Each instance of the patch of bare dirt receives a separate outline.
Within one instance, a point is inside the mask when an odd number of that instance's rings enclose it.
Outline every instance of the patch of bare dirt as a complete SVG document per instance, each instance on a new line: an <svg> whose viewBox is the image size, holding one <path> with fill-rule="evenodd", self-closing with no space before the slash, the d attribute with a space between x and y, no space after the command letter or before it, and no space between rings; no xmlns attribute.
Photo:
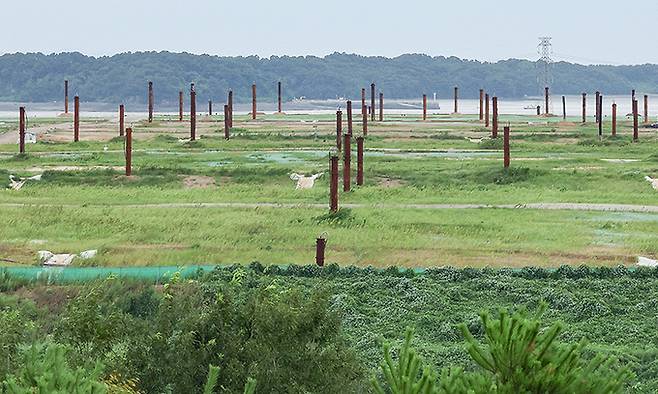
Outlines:
<svg viewBox="0 0 658 394"><path fill-rule="evenodd" d="M403 181L398 179L390 178L379 178L377 183L379 187L388 188L396 188L404 186L407 183Z"/></svg>
<svg viewBox="0 0 658 394"><path fill-rule="evenodd" d="M183 184L185 188L190 189L202 189L213 188L217 186L214 178L207 176L188 176L183 179Z"/></svg>

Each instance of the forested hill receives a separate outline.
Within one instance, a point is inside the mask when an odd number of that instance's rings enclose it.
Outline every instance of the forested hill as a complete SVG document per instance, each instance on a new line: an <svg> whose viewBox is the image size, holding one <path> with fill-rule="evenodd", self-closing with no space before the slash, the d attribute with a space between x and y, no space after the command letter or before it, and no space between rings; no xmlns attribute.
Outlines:
<svg viewBox="0 0 658 394"><path fill-rule="evenodd" d="M142 103L146 101L147 80L154 81L156 101L174 103L179 90L189 90L189 82L196 82L198 98L202 101L212 98L219 103L224 101L226 89L234 88L237 101L250 101L250 85L257 82L259 98L272 99L276 94L276 81L283 81L285 99L303 96L310 99L321 99L341 97L360 97L359 89L374 81L388 98L415 98L422 94L438 92L439 97L450 97L454 86L459 85L461 97L476 97L479 89L483 88L502 97L514 98L539 95L540 91L537 80L538 68L535 62L513 59L491 63L460 59L455 57L433 57L416 54L407 54L395 58L373 57L336 53L325 57L224 57L164 52L140 52L95 58L77 53L45 54L9 54L0 56L0 101L18 101L41 102L62 100L63 80L69 79L71 96L78 93L83 101ZM658 65L616 66L599 65L586 66L558 61L553 67L553 91L562 94L577 94L583 91L601 90L607 94L625 94L634 88L643 93L658 93Z"/></svg>

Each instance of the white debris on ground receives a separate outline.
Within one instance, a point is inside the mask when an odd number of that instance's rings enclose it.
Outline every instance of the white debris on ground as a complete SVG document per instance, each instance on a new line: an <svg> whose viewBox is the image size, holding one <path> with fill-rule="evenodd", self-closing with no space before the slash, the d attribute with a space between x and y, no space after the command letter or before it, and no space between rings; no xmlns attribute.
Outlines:
<svg viewBox="0 0 658 394"><path fill-rule="evenodd" d="M478 144L485 140L489 139L488 137L478 138L477 138L463 137L469 141L469 142Z"/></svg>
<svg viewBox="0 0 658 394"><path fill-rule="evenodd" d="M646 257L638 256L636 265L638 266L653 267L658 267L658 260L652 259Z"/></svg>
<svg viewBox="0 0 658 394"><path fill-rule="evenodd" d="M24 142L27 144L35 144L37 141L37 134L32 132L27 132L26 130L24 137ZM20 144L20 136L18 140L17 139L17 144Z"/></svg>
<svg viewBox="0 0 658 394"><path fill-rule="evenodd" d="M10 188L14 190L20 190L28 180L40 181L42 177L42 174L41 174L26 178L18 178L13 175L9 175L10 183Z"/></svg>
<svg viewBox="0 0 658 394"><path fill-rule="evenodd" d="M658 191L658 178L652 178L648 176L645 176L645 180L649 182L656 191Z"/></svg>
<svg viewBox="0 0 658 394"><path fill-rule="evenodd" d="M94 258L97 254L97 250L89 250L81 252L79 255L73 254L53 254L52 252L43 250L45 251L38 251L38 259L41 264L45 266L70 266L75 258L88 259Z"/></svg>
<svg viewBox="0 0 658 394"><path fill-rule="evenodd" d="M290 174L290 179L297 182L295 190L304 189L309 189L313 187L315 180L322 176L324 173L315 174L311 176L307 176L295 173Z"/></svg>

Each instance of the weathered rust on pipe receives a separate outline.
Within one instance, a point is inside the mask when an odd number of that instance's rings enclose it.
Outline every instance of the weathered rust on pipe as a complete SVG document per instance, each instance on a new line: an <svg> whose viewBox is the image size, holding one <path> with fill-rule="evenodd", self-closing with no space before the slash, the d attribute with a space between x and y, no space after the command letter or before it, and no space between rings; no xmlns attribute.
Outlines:
<svg viewBox="0 0 658 394"><path fill-rule="evenodd" d="M123 104L119 105L119 136L123 136L124 135L125 127L125 108Z"/></svg>
<svg viewBox="0 0 658 394"><path fill-rule="evenodd" d="M600 138L602 138L602 132L603 116L602 112L603 104L603 95L599 95L599 101L598 105L599 109L599 114L598 119L599 117L598 126L598 133Z"/></svg>
<svg viewBox="0 0 658 394"><path fill-rule="evenodd" d="M549 114L549 87L545 87L545 115L548 116Z"/></svg>
<svg viewBox="0 0 658 394"><path fill-rule="evenodd" d="M582 123L586 123L586 99L587 93L582 93Z"/></svg>
<svg viewBox="0 0 658 394"><path fill-rule="evenodd" d="M339 110L336 113L336 146L339 151L341 150L342 132L342 112L343 111Z"/></svg>
<svg viewBox="0 0 658 394"><path fill-rule="evenodd" d="M539 116L541 115L541 106L537 105L536 108L536 115Z"/></svg>
<svg viewBox="0 0 658 394"><path fill-rule="evenodd" d="M612 105L612 126L611 133L613 137L616 136L617 130L617 105L618 104L614 103Z"/></svg>
<svg viewBox="0 0 658 394"><path fill-rule="evenodd" d="M70 81L66 80L64 82L64 97L65 95L64 102L64 113L67 114L69 113L69 82Z"/></svg>
<svg viewBox="0 0 658 394"><path fill-rule="evenodd" d="M225 105L224 106L224 135L226 140L230 140L230 113L228 104L227 104Z"/></svg>
<svg viewBox="0 0 658 394"><path fill-rule="evenodd" d="M213 115L212 106L212 100L209 100L208 103L208 115L211 116Z"/></svg>
<svg viewBox="0 0 658 394"><path fill-rule="evenodd" d="M184 112L183 105L184 107L183 96L183 90L179 91L179 121L183 121Z"/></svg>
<svg viewBox="0 0 658 394"><path fill-rule="evenodd" d="M375 84L374 81L371 85L371 103L370 107L371 111L371 121L375 122L375 107L376 109L375 100Z"/></svg>
<svg viewBox="0 0 658 394"><path fill-rule="evenodd" d="M458 88L456 85L454 88L454 113L457 114L458 112Z"/></svg>
<svg viewBox="0 0 658 394"><path fill-rule="evenodd" d="M379 97L379 121L382 122L384 118L384 96L382 92L380 92Z"/></svg>
<svg viewBox="0 0 658 394"><path fill-rule="evenodd" d="M493 112L492 121L492 138L497 138L498 128L498 100L496 96L495 95L492 99Z"/></svg>
<svg viewBox="0 0 658 394"><path fill-rule="evenodd" d="M633 104L633 141L636 142L639 140L638 116L638 101L634 99Z"/></svg>
<svg viewBox="0 0 658 394"><path fill-rule="evenodd" d="M364 107L362 110L362 130L364 135L367 135L368 131L368 119L367 108Z"/></svg>
<svg viewBox="0 0 658 394"><path fill-rule="evenodd" d="M365 88L361 88L361 98L362 110L362 114L365 114L366 112L367 107L366 106L366 90Z"/></svg>
<svg viewBox="0 0 658 394"><path fill-rule="evenodd" d="M335 214L338 210L338 156L333 154L330 157L330 211Z"/></svg>
<svg viewBox="0 0 658 394"><path fill-rule="evenodd" d="M196 94L194 84L193 82L190 89L190 140L193 141L196 139Z"/></svg>
<svg viewBox="0 0 658 394"><path fill-rule="evenodd" d="M131 176L132 170L132 128L127 128L125 138L125 176Z"/></svg>
<svg viewBox="0 0 658 394"><path fill-rule="evenodd" d="M484 89L480 89L479 92L479 120L482 121L483 121L484 117L484 110L483 106L484 96Z"/></svg>
<svg viewBox="0 0 658 394"><path fill-rule="evenodd" d="M422 113L422 119L423 121L427 120L427 95L425 94L423 94L422 99L423 112Z"/></svg>
<svg viewBox="0 0 658 394"><path fill-rule="evenodd" d="M77 95L75 96L74 97L74 142L78 142L79 140L79 106L80 108L79 101L79 96Z"/></svg>
<svg viewBox="0 0 658 394"><path fill-rule="evenodd" d="M566 97L564 96L562 96L562 106L563 120L566 120L566 115L567 117L566 110Z"/></svg>
<svg viewBox="0 0 658 394"><path fill-rule="evenodd" d="M229 127L232 128L233 126L233 91L231 90L230 89L228 93L228 97L229 115Z"/></svg>
<svg viewBox="0 0 658 394"><path fill-rule="evenodd" d="M149 80L148 85L148 122L152 124L153 118L153 114L154 106L153 99L154 101L153 88L153 82Z"/></svg>
<svg viewBox="0 0 658 394"><path fill-rule="evenodd" d="M510 165L510 127L505 125L504 130L503 140L504 162L504 169L508 169Z"/></svg>
<svg viewBox="0 0 658 394"><path fill-rule="evenodd" d="M316 237L316 263L319 267L323 267L325 263L325 257L326 239L322 237L318 237L317 239Z"/></svg>
<svg viewBox="0 0 658 394"><path fill-rule="evenodd" d="M360 135L357 139L357 185L361 186L364 185L364 137Z"/></svg>
<svg viewBox="0 0 658 394"><path fill-rule="evenodd" d="M644 95L644 122L645 124L649 124L650 122L649 118L648 99L648 95Z"/></svg>
<svg viewBox="0 0 658 394"><path fill-rule="evenodd" d="M490 100L489 95L487 92L485 95L485 127L488 128L490 123Z"/></svg>
<svg viewBox="0 0 658 394"><path fill-rule="evenodd" d="M597 91L595 93L595 105L596 103L595 112L595 121L598 122L599 122L600 118L600 110L601 112L600 105L600 93L601 92Z"/></svg>
<svg viewBox="0 0 658 394"><path fill-rule="evenodd" d="M281 114L282 112L282 84L280 80L277 85L278 95L278 113Z"/></svg>
<svg viewBox="0 0 658 394"><path fill-rule="evenodd" d="M252 120L255 120L257 115L257 107L256 88L256 83L252 84Z"/></svg>
<svg viewBox="0 0 658 394"><path fill-rule="evenodd" d="M343 192L350 192L351 180L351 135L352 134L348 133L343 136L344 139L343 144Z"/></svg>
<svg viewBox="0 0 658 394"><path fill-rule="evenodd" d="M25 151L25 138L26 124L25 107L20 106L22 107L19 107L19 153L24 155Z"/></svg>
<svg viewBox="0 0 658 394"><path fill-rule="evenodd" d="M347 114L348 130L347 134L352 135L353 131L353 119L352 106L352 102L351 100L347 100L346 107L347 105Z"/></svg>

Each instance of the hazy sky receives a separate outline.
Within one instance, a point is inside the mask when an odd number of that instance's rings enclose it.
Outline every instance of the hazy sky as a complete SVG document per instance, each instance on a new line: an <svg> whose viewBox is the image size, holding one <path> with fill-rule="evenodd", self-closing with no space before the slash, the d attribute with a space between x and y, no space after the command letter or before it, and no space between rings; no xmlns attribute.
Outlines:
<svg viewBox="0 0 658 394"><path fill-rule="evenodd" d="M658 46L655 27L658 20L658 0L613 1L609 0L407 0L403 1L341 0L233 0L23 0L19 1L3 1L0 53L77 51L96 56L128 51L162 50L223 55L323 55L337 51L390 57L405 53L423 53L493 61L509 57L537 59L537 36L553 36L554 59L582 63L635 64L640 63L658 63Z"/></svg>

